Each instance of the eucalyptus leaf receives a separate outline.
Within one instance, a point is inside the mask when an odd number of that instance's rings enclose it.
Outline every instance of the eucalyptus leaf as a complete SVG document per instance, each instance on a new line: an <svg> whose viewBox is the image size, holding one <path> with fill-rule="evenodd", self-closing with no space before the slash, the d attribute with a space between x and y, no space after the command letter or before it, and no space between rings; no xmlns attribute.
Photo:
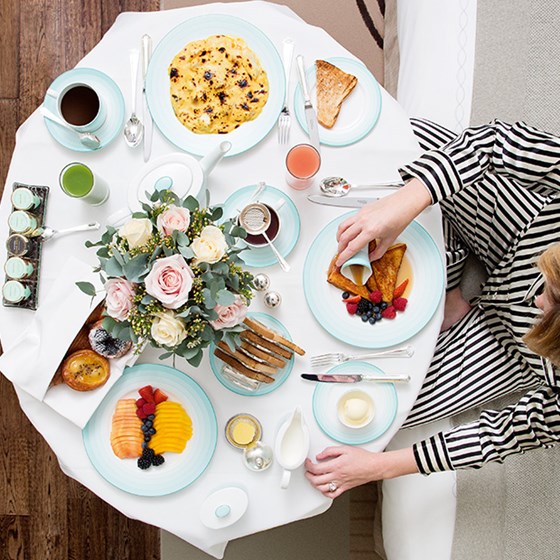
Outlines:
<svg viewBox="0 0 560 560"><path fill-rule="evenodd" d="M141 301L141 304L146 305L150 304L151 302L155 300L155 298L148 294L145 294Z"/></svg>
<svg viewBox="0 0 560 560"><path fill-rule="evenodd" d="M106 246L102 246L96 253L97 256L101 258L107 259L111 257L110 256L109 250Z"/></svg>
<svg viewBox="0 0 560 560"><path fill-rule="evenodd" d="M194 257L194 253L191 247L183 246L179 246L178 249L179 253L186 259L189 260L193 258Z"/></svg>
<svg viewBox="0 0 560 560"><path fill-rule="evenodd" d="M124 267L124 273L127 279L133 282L140 282L143 277L148 273L147 265L149 257L150 256L146 254L142 253L129 260Z"/></svg>
<svg viewBox="0 0 560 560"><path fill-rule="evenodd" d="M215 263L212 267L212 271L216 274L224 275L228 273L229 269L229 267L227 263L223 262L219 261L221 262Z"/></svg>
<svg viewBox="0 0 560 560"><path fill-rule="evenodd" d="M211 294L211 292L208 288L204 288L202 292L203 298L204 300L204 304L207 308L212 309L215 307L216 303Z"/></svg>
<svg viewBox="0 0 560 560"><path fill-rule="evenodd" d="M112 256L122 267L125 263L125 260L122 254L118 251L114 251L112 255Z"/></svg>
<svg viewBox="0 0 560 560"><path fill-rule="evenodd" d="M154 191L150 193L147 191L145 191L145 195L151 202L155 202L159 200L160 192L159 190L154 190Z"/></svg>
<svg viewBox="0 0 560 560"><path fill-rule="evenodd" d="M186 208L191 212L193 212L199 208L199 204L198 200L194 197L190 195L183 201L182 206Z"/></svg>
<svg viewBox="0 0 560 560"><path fill-rule="evenodd" d="M173 249L166 246L163 246L163 251L165 255L166 256L168 257L174 255L172 254L176 254L175 253Z"/></svg>
<svg viewBox="0 0 560 560"><path fill-rule="evenodd" d="M219 206L216 207L212 209L212 210L210 219L214 222L218 221L223 215L223 208Z"/></svg>
<svg viewBox="0 0 560 560"><path fill-rule="evenodd" d="M192 358L188 358L187 360L193 367L197 367L200 365L203 355L202 350L198 350L198 351Z"/></svg>
<svg viewBox="0 0 560 560"><path fill-rule="evenodd" d="M186 246L190 245L190 241L186 233L176 230L173 233L173 237L177 244L178 245L182 246Z"/></svg>
<svg viewBox="0 0 560 560"><path fill-rule="evenodd" d="M216 300L219 305L226 306L226 307L234 303L235 299L235 295L231 292L229 290L223 289L224 290L220 290L217 294Z"/></svg>
<svg viewBox="0 0 560 560"><path fill-rule="evenodd" d="M104 266L104 270L108 277L118 277L123 275L123 268L121 264L116 260L114 256L107 260Z"/></svg>
<svg viewBox="0 0 560 560"><path fill-rule="evenodd" d="M107 316L103 318L102 323L103 328L107 330L108 332L112 333L113 329L117 326L117 321L111 317Z"/></svg>
<svg viewBox="0 0 560 560"><path fill-rule="evenodd" d="M174 353L172 352L165 352L160 355L159 354L159 359L162 360L164 360L172 356L173 356Z"/></svg>
<svg viewBox="0 0 560 560"><path fill-rule="evenodd" d="M89 296L90 296L94 297L96 294L96 290L94 285L88 282L75 282L76 286L84 293Z"/></svg>

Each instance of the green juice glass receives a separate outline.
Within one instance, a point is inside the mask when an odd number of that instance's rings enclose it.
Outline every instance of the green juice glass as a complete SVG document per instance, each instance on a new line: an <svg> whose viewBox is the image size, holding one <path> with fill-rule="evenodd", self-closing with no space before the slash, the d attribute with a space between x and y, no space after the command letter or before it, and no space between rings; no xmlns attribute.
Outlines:
<svg viewBox="0 0 560 560"><path fill-rule="evenodd" d="M91 205L96 206L103 204L109 198L109 188L106 182L100 177L95 175L89 167L82 163L76 162L72 162L65 166L60 174L59 183L63 191L70 197L79 199Z"/></svg>

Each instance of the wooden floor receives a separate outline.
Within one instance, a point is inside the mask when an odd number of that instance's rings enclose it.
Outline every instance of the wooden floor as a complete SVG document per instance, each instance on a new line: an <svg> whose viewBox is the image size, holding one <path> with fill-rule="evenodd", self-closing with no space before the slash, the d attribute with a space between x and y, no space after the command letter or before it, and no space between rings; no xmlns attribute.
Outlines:
<svg viewBox="0 0 560 560"><path fill-rule="evenodd" d="M0 560L129 560L155 560L160 558L159 532L156 528L128 519L61 472L55 456L22 412L11 384L0 374ZM159 0L0 0L0 192L4 185L18 127L42 101L45 91L54 78L77 63L99 40L121 11L149 11L159 9ZM373 512L376 497L375 486L369 485L351 492L351 527L349 556L351 560L374 560L379 557L373 550L372 534Z"/></svg>

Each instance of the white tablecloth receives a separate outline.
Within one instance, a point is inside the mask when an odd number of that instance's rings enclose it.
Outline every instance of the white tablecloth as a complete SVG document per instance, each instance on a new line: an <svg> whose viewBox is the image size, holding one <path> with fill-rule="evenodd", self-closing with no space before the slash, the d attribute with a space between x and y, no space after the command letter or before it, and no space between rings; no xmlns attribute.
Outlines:
<svg viewBox="0 0 560 560"><path fill-rule="evenodd" d="M223 201L236 189L262 180L289 193L298 207L302 222L301 236L289 259L293 271L286 275L277 265L267 269L273 289L281 293L284 303L272 312L288 329L293 339L307 350L306 356L298 359L290 378L276 391L256 399L237 395L224 388L211 372L207 356L197 370L179 359L175 366L192 376L209 395L218 419L219 434L216 452L206 472L188 488L165 497L144 498L124 493L104 480L94 469L84 451L81 430L41 402L18 390L22 408L58 456L62 469L126 515L166 529L216 557L222 557L228 540L324 512L332 503L307 483L301 469L295 472L288 490L280 490L281 468L276 464L263 473L252 473L243 466L239 452L228 445L222 432L227 419L239 412L250 412L262 421L265 442L272 444L280 422L297 405L301 405L311 431L311 456L335 442L326 436L314 421L311 405L313 384L301 380L298 372L309 369L309 357L327 349L352 350L350 346L337 342L317 324L306 305L302 287L302 270L308 248L323 226L342 213L342 209L310 204L306 199L308 192L291 191L284 181L284 148L278 145L274 128L267 138L246 153L223 160L212 173L208 182L213 204ZM97 219L104 224L106 217L126 206L127 183L143 164L142 151L128 148L121 136L99 153L76 154L53 141L37 111L18 129L16 145L0 209L0 238L6 239L12 181L51 186L46 223L58 229ZM244 18L264 31L280 52L283 38L290 35L295 41L295 54L302 54L308 65L317 58L352 55L319 28L309 26L286 7L264 2L247 2L235 4L215 4L170 11L122 14L97 46L78 64L106 72L121 88L130 113L129 47L139 46L142 34L150 33L155 45L172 28L189 17L209 13L224 13ZM395 101L382 89L382 113L370 136L345 148L323 147L321 176L341 175L357 183L398 178L397 168L420 153L406 116ZM384 435L364 447L381 451L401 425L416 398L431 357L442 316L442 304L424 330L410 340L416 351L413 358L384 360L380 365L386 372L410 372L412 383L397 386L399 406L396 420ZM94 209L68 199L56 186L61 167L74 159L92 165L112 186L108 203ZM210 530L199 520L199 506L209 494L230 484L245 489L249 497L248 511L238 522L223 530ZM43 247L40 297L48 292L68 253L95 265L94 251L84 248L84 240L93 236L75 235L51 241ZM0 307L0 335L5 351L11 347L20 331L33 320L34 312ZM438 208L426 211L418 220L432 235L440 249L443 245ZM152 159L177 150L154 128ZM293 117L291 143L306 141L306 137ZM157 362L157 354L148 349L138 362ZM270 312L257 296L250 309ZM294 64L289 86L292 93L298 81ZM6 259L5 246L1 244L0 263Z"/></svg>

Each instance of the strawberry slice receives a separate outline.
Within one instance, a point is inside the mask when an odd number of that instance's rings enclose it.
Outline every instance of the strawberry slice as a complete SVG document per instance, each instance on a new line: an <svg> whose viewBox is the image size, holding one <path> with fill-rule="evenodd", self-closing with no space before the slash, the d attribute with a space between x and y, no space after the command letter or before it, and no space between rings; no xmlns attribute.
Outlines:
<svg viewBox="0 0 560 560"><path fill-rule="evenodd" d="M154 393L153 389L151 385L147 385L139 389L138 392L142 398L143 398L146 403L154 403Z"/></svg>
<svg viewBox="0 0 560 560"><path fill-rule="evenodd" d="M168 396L162 391L158 388L156 388L154 392L154 398L155 404L158 404L167 400L168 400Z"/></svg>
<svg viewBox="0 0 560 560"><path fill-rule="evenodd" d="M361 296L357 295L355 295L348 298L342 300L343 302L353 304L357 304L361 300Z"/></svg>
<svg viewBox="0 0 560 560"><path fill-rule="evenodd" d="M369 298L372 303L377 304L381 302L382 300L382 296L381 291L377 290L374 290L376 291L372 291L369 295Z"/></svg>
<svg viewBox="0 0 560 560"><path fill-rule="evenodd" d="M409 280L407 277L400 285L395 288L393 295L393 300L400 298L403 294L408 284Z"/></svg>

